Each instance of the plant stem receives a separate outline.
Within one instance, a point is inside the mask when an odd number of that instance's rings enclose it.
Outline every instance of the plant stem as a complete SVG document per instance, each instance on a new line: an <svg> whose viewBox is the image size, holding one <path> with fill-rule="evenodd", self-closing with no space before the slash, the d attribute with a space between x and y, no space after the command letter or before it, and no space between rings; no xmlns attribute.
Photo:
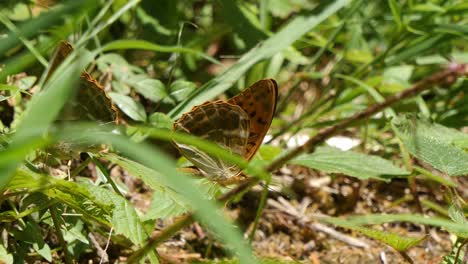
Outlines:
<svg viewBox="0 0 468 264"><path fill-rule="evenodd" d="M63 252L66 264L72 264L73 262L70 255L69 255L66 242L61 231L62 222L58 213L57 209L55 205L51 205L49 209L56 231L57 236Z"/></svg>

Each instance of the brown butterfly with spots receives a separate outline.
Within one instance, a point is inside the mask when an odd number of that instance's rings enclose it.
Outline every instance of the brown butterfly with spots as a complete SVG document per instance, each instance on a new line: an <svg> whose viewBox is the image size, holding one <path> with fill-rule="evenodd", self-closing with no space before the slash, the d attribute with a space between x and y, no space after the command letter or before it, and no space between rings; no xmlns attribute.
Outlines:
<svg viewBox="0 0 468 264"><path fill-rule="evenodd" d="M174 124L174 130L178 132L182 132L194 135L203 139L211 141L234 154L239 155L249 161L254 156L261 144L271 124L276 108L278 89L276 82L272 79L265 79L257 82L238 95L226 101L210 101L194 107L188 112L182 115ZM175 142L181 153L198 168L205 177L217 181L223 181L231 179L241 174L241 169L235 165L229 163L215 156L210 155L193 146Z"/></svg>

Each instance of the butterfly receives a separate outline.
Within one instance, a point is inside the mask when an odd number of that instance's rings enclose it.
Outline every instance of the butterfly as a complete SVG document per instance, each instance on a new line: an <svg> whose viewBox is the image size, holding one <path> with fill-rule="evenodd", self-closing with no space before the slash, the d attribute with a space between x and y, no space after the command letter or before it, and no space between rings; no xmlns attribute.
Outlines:
<svg viewBox="0 0 468 264"><path fill-rule="evenodd" d="M100 123L117 123L121 122L119 118L119 111L104 90L101 84L89 74L85 70L80 75L79 86L75 95L67 102L57 118L57 124L60 124L60 121L94 121ZM100 146L83 144L78 138L73 140L61 141L56 144L49 146L46 150L54 156L64 159L69 159L77 157L81 152L98 151ZM73 52L73 48L70 43L62 40L55 51L50 63L46 79L47 82L54 72L67 57Z"/></svg>
<svg viewBox="0 0 468 264"><path fill-rule="evenodd" d="M272 79L264 79L255 83L238 95L226 101L209 101L197 106L193 107L192 110L182 115L174 124L174 131L187 133L215 143L233 154L237 154L248 161L254 156L261 144L271 124L276 108L278 89L276 81ZM182 155L195 165L206 178L216 181L221 181L233 178L242 173L240 168L215 156L210 155L193 146L175 142L175 143Z"/></svg>
<svg viewBox="0 0 468 264"><path fill-rule="evenodd" d="M79 88L75 97L70 100L64 108L58 118L61 121L71 121L75 120L86 121L96 121L104 123L110 123L114 122L118 123L119 119L119 113L116 107L100 83L84 70L80 77ZM65 41L61 41L55 51L50 64L46 80L50 78L53 73L59 66L73 51L71 44Z"/></svg>

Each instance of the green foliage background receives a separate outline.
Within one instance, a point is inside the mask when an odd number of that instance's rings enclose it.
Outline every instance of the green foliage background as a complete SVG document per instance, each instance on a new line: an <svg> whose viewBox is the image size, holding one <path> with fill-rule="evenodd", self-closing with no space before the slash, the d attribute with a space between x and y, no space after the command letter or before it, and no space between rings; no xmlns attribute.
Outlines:
<svg viewBox="0 0 468 264"><path fill-rule="evenodd" d="M213 233L241 263L257 263L252 248L243 238L241 230L222 215L221 206L214 199L227 190L223 187L203 179L194 179L178 171L175 157L166 151L172 140L185 142L239 166L268 184L272 177L264 168L292 149L287 141L295 135L314 136L319 129L335 125L354 114L412 87L414 83L444 68L467 64L468 6L465 1L314 1L288 0L230 1L115 0L111 1L8 1L0 8L0 129L0 208L0 222L9 239L0 245L0 260L9 263L42 259L81 260L94 249L87 238L88 233L112 234L111 245L129 249L123 255L127 257L146 245L156 221L190 212ZM452 252L447 252L446 263L454 263L460 244L466 242L468 231L466 197L457 194L462 187L456 177L466 177L468 170L467 137L468 109L466 72L457 79L435 85L431 90L399 102L371 118L357 121L345 132L363 140L359 147L345 152L329 147L320 147L313 153L306 153L287 162L331 174L339 173L359 179L389 182L396 178L434 182L448 190L445 204L440 205L446 213L429 219L422 217L422 211L411 214L355 216L348 219L325 217L315 220L355 231L392 247L402 254L423 240L380 231L367 225L401 221L440 227L455 235L458 241ZM230 97L259 79L273 77L281 84L277 112L271 129L272 141L280 143L263 152L250 164L213 144L185 135L174 135L170 130L173 121L197 104L220 97ZM79 86L79 75L85 68L105 86L109 96L119 109L126 123L117 127L99 121L56 123L62 108L71 102ZM150 209L144 215L125 198L129 190L110 176L109 166L119 166L149 187L153 193ZM76 48L47 81L49 59L58 43L65 38ZM68 174L53 176L51 168L73 159L78 165ZM95 182L81 174L88 163L96 165L99 177ZM159 257L155 250L147 250L143 257L156 264ZM71 145L66 157L50 150L65 144ZM112 147L105 155L92 147L105 143ZM59 242L53 242L47 232L56 233ZM78 152L87 152L87 159L79 160ZM68 217L65 212L78 213L79 217ZM259 205L256 222L264 207ZM427 207L425 213L432 213L435 207Z"/></svg>

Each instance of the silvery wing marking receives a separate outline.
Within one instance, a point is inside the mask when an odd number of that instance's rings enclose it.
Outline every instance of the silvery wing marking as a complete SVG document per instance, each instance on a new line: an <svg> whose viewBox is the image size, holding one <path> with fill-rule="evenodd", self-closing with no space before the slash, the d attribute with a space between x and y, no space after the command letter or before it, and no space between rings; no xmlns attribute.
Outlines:
<svg viewBox="0 0 468 264"><path fill-rule="evenodd" d="M233 153L243 157L245 155L249 134L250 124L248 115L238 106L220 101L209 102L193 108L192 111L185 114L175 123L174 127L175 131L189 133L217 144L221 147ZM197 167L206 177L214 180L227 179L238 175L241 170L236 166L204 152L193 146L183 144L175 143L183 155Z"/></svg>

